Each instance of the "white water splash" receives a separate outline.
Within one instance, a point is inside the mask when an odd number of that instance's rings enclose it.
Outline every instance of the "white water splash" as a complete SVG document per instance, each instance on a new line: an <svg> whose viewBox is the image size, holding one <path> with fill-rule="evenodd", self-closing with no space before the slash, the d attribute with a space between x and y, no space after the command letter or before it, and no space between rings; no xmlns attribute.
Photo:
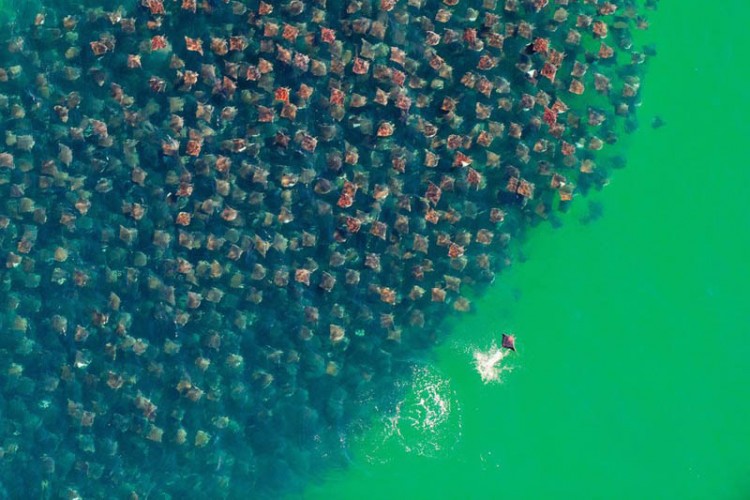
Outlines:
<svg viewBox="0 0 750 500"><path fill-rule="evenodd" d="M502 372L512 371L512 368L508 366L503 366L502 362L504 358L508 356L509 351L499 348L493 343L490 349L485 352L477 350L473 352L473 356L476 369L480 376L482 381L486 384L493 382L502 382L501 377Z"/></svg>
<svg viewBox="0 0 750 500"><path fill-rule="evenodd" d="M410 454L428 457L442 456L450 452L460 440L461 432L461 414L456 397L455 392L451 387L449 378L438 375L434 367L415 366L409 385L412 389L407 393L404 399L397 404L395 413L383 417L383 426L377 434L381 435L375 440L380 442L368 457L368 461L385 463L391 460L394 455L394 447Z"/></svg>

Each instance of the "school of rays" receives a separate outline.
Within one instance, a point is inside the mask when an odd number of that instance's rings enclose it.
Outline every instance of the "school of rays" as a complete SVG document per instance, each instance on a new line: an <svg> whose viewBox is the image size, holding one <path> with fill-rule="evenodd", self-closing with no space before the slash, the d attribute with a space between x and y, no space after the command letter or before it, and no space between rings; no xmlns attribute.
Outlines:
<svg viewBox="0 0 750 500"><path fill-rule="evenodd" d="M144 0L125 6L117 2L52 3L5 29L0 57L0 257L6 263L0 270L0 481L8 494L56 492L69 498L170 497L210 491L216 497L299 489L310 474L346 460L347 436L366 428L375 403L385 401L413 354L434 344L444 317L472 310L468 295L480 293L511 260L511 238L607 182L609 167L596 152L616 141L619 129L633 127L646 53L632 42L634 30L648 27L636 2L587 0L312 0L308 1ZM13 471L32 471L38 482Z"/></svg>

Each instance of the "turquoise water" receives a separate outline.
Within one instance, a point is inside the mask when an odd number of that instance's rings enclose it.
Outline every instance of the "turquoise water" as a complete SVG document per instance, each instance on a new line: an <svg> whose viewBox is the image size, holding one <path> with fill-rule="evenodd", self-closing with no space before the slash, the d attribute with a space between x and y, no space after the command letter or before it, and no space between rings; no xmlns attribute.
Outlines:
<svg viewBox="0 0 750 500"><path fill-rule="evenodd" d="M268 140L295 120L259 125L250 118L258 101L282 109L268 94L274 87L306 81L326 93L324 82L286 71L260 89L240 78L240 87L263 93L242 95L241 129L217 120L192 120L191 126L211 125L222 139L244 135L269 169L272 187L259 202L246 203L241 190L226 198L241 211L236 224L197 205L208 196L224 206L209 178L257 195L261 191L243 156L207 139L203 153L220 151L234 159L239 177L209 173L200 163L161 154L170 105L122 68L125 52L143 52L144 74L166 75L167 58L150 52L97 13L89 14L95 33L119 33L113 58L91 59L87 29L82 32L83 64L96 68L84 83L59 83L61 89L86 88L82 114L108 117L111 135L140 138L137 153L149 179L139 184L131 174L133 156L89 135L75 149L69 177L48 190L32 162L58 158L58 138L48 144L38 136L34 156L16 151L16 169L2 171L2 209L11 229L1 234L2 257L16 252L18 235L33 233L37 248L15 268L10 255L2 272L0 440L0 493L8 495L119 497L271 496L315 498L745 498L748 494L748 355L748 216L744 208L750 177L741 157L749 102L742 63L744 33L715 30L730 17L742 18L750 8L736 1L708 10L701 3L664 1L648 16L652 29L637 35L636 44L654 44L657 53L644 70L637 129L595 158L611 183L576 199L566 214L555 211L547 222L516 209L520 194L474 195L482 214L500 198L509 209L508 221L492 229L518 234L511 261L481 297L464 287L472 312L449 317L436 306L389 308L386 295L368 285L388 283L405 296L407 270L375 236L352 237L354 248L382 255L383 275L351 256L346 266L361 270L362 282L329 299L317 286L322 268L338 276L329 255L349 234L336 231L324 209L314 216L305 201L324 199L335 205L344 180L324 156L280 152ZM148 36L163 29L191 67L201 61L178 42L185 36L205 36L228 30L254 36L239 17L245 3L205 2L216 10L198 21L148 28ZM12 81L1 90L28 115L10 120L4 108L3 131L44 127L41 84L18 85ZM152 127L121 127L111 91L91 81L113 77L155 114ZM355 140L366 168L345 167L399 192L398 177L384 172L377 156L393 148L353 133L343 121L348 140ZM16 36L44 5L49 28L80 5L5 3L5 15L19 19L7 36ZM313 101L314 113L300 106L297 123L337 139L318 141L318 151L331 152L341 138L327 106ZM500 380L483 383L474 364L475 355L490 352L504 332L516 334L517 352L500 351ZM333 181L333 193L297 187L288 198L274 183L282 171L300 174L303 167ZM251 278L258 264L300 266L303 256L314 286ZM227 257L185 244L211 232L236 244ZM202 79L195 95L185 94L189 112L202 100L224 106L226 93ZM262 254L254 237L272 239L271 229L290 237L292 251ZM303 305L320 305L323 331L298 329ZM77 287L47 284L54 267L89 276ZM93 208L70 227L57 220L88 196ZM40 51L42 63L23 61L56 79L55 55ZM166 195L177 188L186 169L195 179L195 195ZM538 198L554 208L557 194L537 175ZM461 274L456 262L431 252L440 273ZM273 222L280 205L293 207L298 219L285 225ZM192 214L191 237L173 223L179 211ZM472 210L446 188L442 198L465 215ZM155 230L174 231L173 244L151 245ZM129 218L134 201L146 204L146 216L138 224ZM174 268L187 263L201 269L197 276L175 277ZM475 167L494 183L509 179L477 162ZM58 36L44 27L31 43L43 45ZM301 230L308 230L319 239L297 251ZM365 80L348 74L356 91L375 93ZM398 113L365 109L374 116L400 123ZM18 209L22 196L46 210L30 212ZM507 249L497 246L492 269L500 269ZM204 305L188 306L188 292L202 294ZM589 101L570 97L568 104L582 112ZM464 279L486 278L470 263ZM403 141L417 150L424 144L406 132ZM355 207L381 214L378 206L360 201ZM430 107L412 114L440 120ZM142 6L134 14L140 24L150 17ZM62 245L71 254L67 261L53 253ZM343 341L328 323L346 326ZM382 219L393 218L392 193ZM16 321L21 314L29 320L25 333ZM519 151L505 147L504 162ZM460 3L456 17L471 14ZM279 7L280 20L294 14ZM666 126L650 127L657 115ZM67 334L59 316L68 317Z"/></svg>
<svg viewBox="0 0 750 500"><path fill-rule="evenodd" d="M746 498L750 493L748 372L750 312L747 302L750 279L747 199L750 177L742 150L750 101L746 86L748 68L738 61L747 42L744 31L715 29L748 14L747 3L736 1L709 7L701 2L662 2L650 18L649 36L658 48L645 80L639 130L626 140L627 169L616 171L601 197L603 217L584 226L572 214L560 230L540 226L523 246L528 261L515 267L477 304L478 314L458 324L455 335L440 348L435 371L452 383L451 406L461 412L460 440L440 454L426 457L397 448L386 455L376 451L385 433L376 431L358 445L360 464L310 492L305 498L399 497L500 498ZM471 350L485 349L504 330L518 335L519 351L501 385L483 385L471 365ZM667 126L654 130L648 125L654 116L662 117Z"/></svg>

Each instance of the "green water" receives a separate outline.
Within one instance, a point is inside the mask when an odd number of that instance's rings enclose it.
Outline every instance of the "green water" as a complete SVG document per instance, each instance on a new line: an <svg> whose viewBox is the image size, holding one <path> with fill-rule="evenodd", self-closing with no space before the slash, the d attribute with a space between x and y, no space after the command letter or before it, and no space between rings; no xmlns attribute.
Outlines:
<svg viewBox="0 0 750 500"><path fill-rule="evenodd" d="M592 199L604 207L603 217L585 226L579 222L590 200L579 199L560 230L545 224L532 231L522 250L527 259L500 276L489 295L475 302L477 313L462 320L437 350L435 364L417 367L413 390L392 420L375 420L374 429L352 444L350 467L331 473L324 483L309 488L304 498L746 498L750 493L749 446L750 387L747 292L750 219L745 209L750 173L744 164L745 116L750 109L745 77L750 73L744 65L745 31L718 29L729 19L743 19L750 6L737 0L729 0L708 9L706 2L664 2L650 17L652 29L646 36L657 44L659 54L650 65L644 86L641 128L623 145L629 167L615 171L611 185ZM472 365L472 352L488 349L504 331L517 334L519 354L507 358L501 383L483 384ZM656 114L668 124L656 131L648 125Z"/></svg>
<svg viewBox="0 0 750 500"><path fill-rule="evenodd" d="M744 154L750 98L745 85L750 72L743 60L748 44L744 28L719 29L750 14L750 4L737 0L709 4L697 1L664 1L650 17L649 37L657 43L658 55L651 64L644 89L640 129L627 140L628 167L617 172L601 197L605 215L590 225L581 225L571 213L562 229L538 228L523 248L529 259L501 277L491 293L477 304L478 314L463 321L438 352L439 361L429 376L450 386L442 392L450 403L450 414L430 432L402 422L403 438L394 437L383 423L354 447L351 468L333 474L325 484L308 489L305 498L747 498L750 493L750 397L750 309L747 304L750 217L746 207L750 174ZM502 330L517 333L519 350L501 384L483 385L471 364L471 350L486 349ZM657 114L668 124L655 131L648 123ZM420 442L441 445L441 450L414 446Z"/></svg>

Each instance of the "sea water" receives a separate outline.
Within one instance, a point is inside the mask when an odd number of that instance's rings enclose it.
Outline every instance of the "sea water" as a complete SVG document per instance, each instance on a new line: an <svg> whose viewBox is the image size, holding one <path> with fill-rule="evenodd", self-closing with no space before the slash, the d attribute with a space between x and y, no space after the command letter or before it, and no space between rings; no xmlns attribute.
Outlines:
<svg viewBox="0 0 750 500"><path fill-rule="evenodd" d="M354 459L359 466L333 474L325 484L309 489L304 498L472 498L741 499L750 496L750 306L750 214L750 178L746 150L750 96L746 86L750 72L744 60L748 34L741 24L750 14L750 3L736 0L714 2L663 0L651 15L648 35L658 51L645 78L639 129L624 140L623 151L628 166L614 174L610 185L592 199L576 199L578 212L566 218L561 229L541 226L524 242L526 261L505 274L477 304L477 314L456 324L449 340L439 349L436 367L450 381L463 416L459 442L441 455L417 456L405 449L395 450L380 464ZM503 375L501 384L485 384L475 369L472 353L496 342L506 329L516 332L519 353L508 360L514 371ZM364 457L379 446L382 435L375 431L354 448L354 457ZM650 125L657 116L665 125L655 129ZM590 209L601 216L591 222Z"/></svg>

